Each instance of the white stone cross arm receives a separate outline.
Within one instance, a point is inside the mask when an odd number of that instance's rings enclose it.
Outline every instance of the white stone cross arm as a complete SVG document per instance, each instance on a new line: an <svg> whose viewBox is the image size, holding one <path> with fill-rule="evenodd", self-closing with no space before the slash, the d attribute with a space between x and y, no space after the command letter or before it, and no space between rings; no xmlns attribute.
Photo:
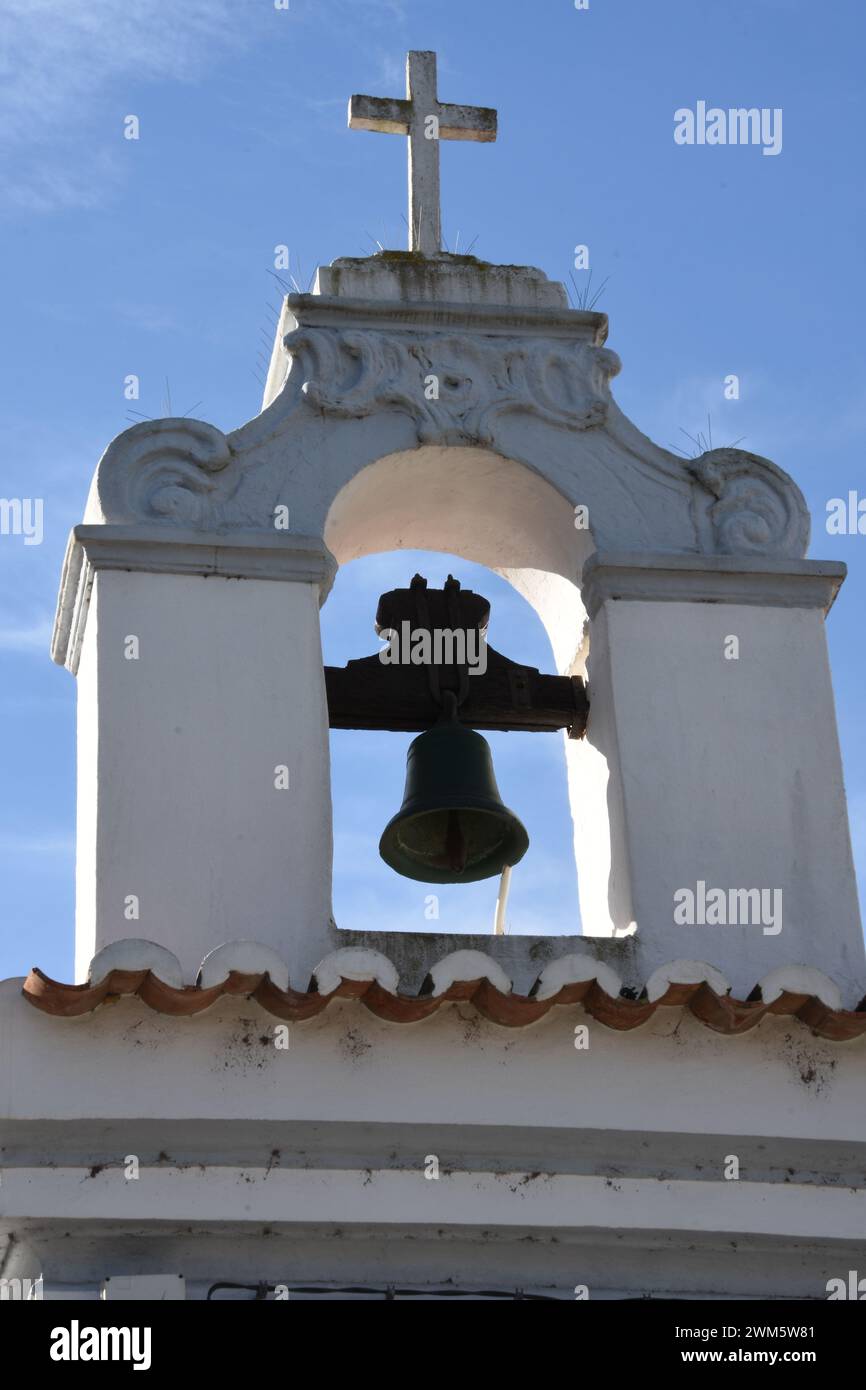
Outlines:
<svg viewBox="0 0 866 1390"><path fill-rule="evenodd" d="M405 100L356 95L349 102L349 127L383 133L408 135L409 141L409 248L426 256L434 255L441 250L439 139L494 142L497 135L497 113L494 109L444 103L438 101L436 56L435 52L411 51L407 59L407 96Z"/></svg>

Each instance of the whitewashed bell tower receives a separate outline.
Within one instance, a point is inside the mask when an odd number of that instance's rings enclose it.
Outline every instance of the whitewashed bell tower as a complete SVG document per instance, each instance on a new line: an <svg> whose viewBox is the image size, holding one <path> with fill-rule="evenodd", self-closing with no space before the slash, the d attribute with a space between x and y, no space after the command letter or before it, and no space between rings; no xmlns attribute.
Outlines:
<svg viewBox="0 0 866 1390"><path fill-rule="evenodd" d="M853 1118L865 1100L866 970L824 627L845 567L806 558L810 520L799 488L775 463L737 449L714 449L687 463L651 442L615 406L606 315L569 309L563 288L538 271L443 253L439 227L439 140L496 138L496 112L439 101L434 54L409 54L406 100L353 97L351 126L409 136L410 248L321 267L313 293L286 298L260 415L228 435L205 423L175 418L133 426L106 449L64 565L53 654L79 681L76 986L32 976L1 987L0 1023L16 1069L0 1101L15 1170L0 1189L19 1264L84 1297L107 1275L180 1269L194 1298L217 1280L532 1287L558 1294L585 1283L593 1296L814 1293L850 1257L851 1205L866 1206L841 1157L865 1150ZM362 933L332 922L328 718L318 621L338 564L402 546L452 552L502 573L539 612L563 674L586 675L591 706L585 738L566 741L584 934L566 938L471 938L395 932ZM143 1177L133 1188L120 1171L127 1153L138 1153ZM742 1152L743 1180L723 1181L723 1158ZM428 1154L442 1156L443 1179L424 1178ZM51 1167L34 1137L51 1122ZM81 1189L82 1152L99 1172ZM749 1259L730 1257L733 1232Z"/></svg>

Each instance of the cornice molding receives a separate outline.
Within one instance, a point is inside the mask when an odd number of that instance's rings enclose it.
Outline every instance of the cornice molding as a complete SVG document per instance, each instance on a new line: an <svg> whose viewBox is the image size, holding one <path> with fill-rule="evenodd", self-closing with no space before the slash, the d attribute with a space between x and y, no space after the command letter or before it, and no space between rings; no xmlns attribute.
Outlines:
<svg viewBox="0 0 866 1390"><path fill-rule="evenodd" d="M584 567L582 593L589 617L594 618L606 601L686 602L797 608L818 608L828 612L848 571L842 562L797 560L735 555L619 554L601 552L592 556Z"/></svg>
<svg viewBox="0 0 866 1390"><path fill-rule="evenodd" d="M327 327L341 330L372 327L378 330L431 331L466 330L494 335L560 338L603 346L607 338L609 325L607 314L592 311L510 305L489 305L454 302L369 300L308 294L287 296L285 303L286 315L302 327Z"/></svg>
<svg viewBox="0 0 866 1390"><path fill-rule="evenodd" d="M259 532L210 533L156 525L84 525L72 529L65 557L51 649L52 659L76 674L95 572L102 570L267 580L318 585L323 603L329 592L337 570L336 561L320 538Z"/></svg>

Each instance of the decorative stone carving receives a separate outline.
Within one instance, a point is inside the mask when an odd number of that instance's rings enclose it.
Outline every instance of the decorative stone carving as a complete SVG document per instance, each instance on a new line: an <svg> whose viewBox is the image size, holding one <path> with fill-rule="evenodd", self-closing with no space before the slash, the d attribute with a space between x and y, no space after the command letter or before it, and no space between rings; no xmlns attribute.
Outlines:
<svg viewBox="0 0 866 1390"><path fill-rule="evenodd" d="M129 520L162 521L196 529L215 530L223 520L225 504L240 481L240 468L228 468L234 457L227 438L216 426L182 417L142 422L121 433L109 446L101 460L94 483L101 521Z"/></svg>
<svg viewBox="0 0 866 1390"><path fill-rule="evenodd" d="M419 444L489 447L509 456L514 441L504 431L505 417L525 416L539 427L530 455L541 468L552 447L544 439L544 428L573 433L600 427L618 441L617 411L610 411L609 380L621 367L616 354L596 343L543 336L449 331L402 332L398 329L303 326L284 336L292 366L280 399L265 414L228 437L211 424L183 418L142 422L123 432L106 450L98 470L86 519L97 522L155 522L202 533L244 529L272 532L273 504L282 497L285 459L305 459L307 453L293 454L293 440L305 429L315 430L314 450L321 449L316 414L335 423L387 415L409 417ZM809 541L809 515L802 494L786 473L765 458L734 448L719 448L686 463L670 458L673 474L692 484L691 525L686 511L679 547L684 552L794 559L804 555ZM660 451L643 440L636 462L652 474Z"/></svg>
<svg viewBox="0 0 866 1390"><path fill-rule="evenodd" d="M415 422L420 443L495 445L497 421L506 413L525 412L553 425L581 430L604 423L609 401L608 380L620 370L619 358L610 350L589 344L487 336L471 341L465 336L436 333L422 336L368 330L339 332L330 329L302 328L286 336L285 345L293 360L289 380L297 374L306 403L314 408L342 418L362 418L389 407L406 412Z"/></svg>
<svg viewBox="0 0 866 1390"><path fill-rule="evenodd" d="M706 495L696 498L697 519L704 550L711 553L797 558L805 555L809 543L810 516L801 491L789 476L768 459L734 448L718 448L707 452L686 465Z"/></svg>

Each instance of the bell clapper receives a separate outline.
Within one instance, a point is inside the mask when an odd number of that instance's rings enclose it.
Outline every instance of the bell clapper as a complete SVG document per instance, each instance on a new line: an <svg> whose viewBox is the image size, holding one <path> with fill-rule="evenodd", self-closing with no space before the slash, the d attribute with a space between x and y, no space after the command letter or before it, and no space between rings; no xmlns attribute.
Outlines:
<svg viewBox="0 0 866 1390"><path fill-rule="evenodd" d="M498 896L496 906L494 925L494 935L506 935L506 912L512 869L510 865L505 865L502 871Z"/></svg>

